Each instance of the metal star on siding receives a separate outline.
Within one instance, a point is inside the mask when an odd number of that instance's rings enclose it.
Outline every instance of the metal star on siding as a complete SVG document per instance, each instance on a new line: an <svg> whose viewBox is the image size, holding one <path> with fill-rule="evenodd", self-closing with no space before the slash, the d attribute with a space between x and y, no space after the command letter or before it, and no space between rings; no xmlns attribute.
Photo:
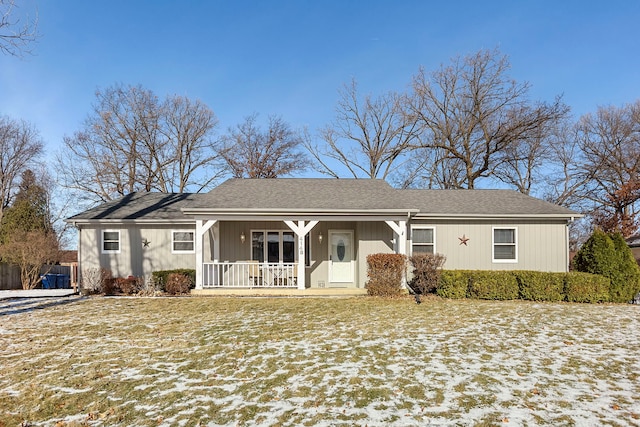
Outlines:
<svg viewBox="0 0 640 427"><path fill-rule="evenodd" d="M464 233L463 236L458 238L460 241L459 245L463 245L467 246L467 241L468 243L469 239Z"/></svg>
<svg viewBox="0 0 640 427"><path fill-rule="evenodd" d="M150 243L150 241L145 238L142 242L144 248L148 248Z"/></svg>

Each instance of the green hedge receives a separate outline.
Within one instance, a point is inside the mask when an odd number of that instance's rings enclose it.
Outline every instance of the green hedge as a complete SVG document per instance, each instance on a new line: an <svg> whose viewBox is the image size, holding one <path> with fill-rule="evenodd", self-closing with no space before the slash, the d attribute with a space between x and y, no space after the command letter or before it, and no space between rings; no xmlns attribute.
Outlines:
<svg viewBox="0 0 640 427"><path fill-rule="evenodd" d="M191 282L191 288L195 287L195 276L196 272L195 269L174 269L172 270L168 270L156 271L152 273L152 275L154 282L162 291L165 291L165 285L170 274L180 274L185 276L189 278Z"/></svg>
<svg viewBox="0 0 640 427"><path fill-rule="evenodd" d="M468 292L469 298L495 300L510 300L517 299L519 295L518 283L515 275L509 271L474 271L470 277Z"/></svg>
<svg viewBox="0 0 640 427"><path fill-rule="evenodd" d="M440 276L440 280L436 292L437 295L444 298L459 299L467 298L467 292L469 284L469 275L472 271L462 270L443 270Z"/></svg>
<svg viewBox="0 0 640 427"><path fill-rule="evenodd" d="M508 300L519 299L537 301L561 301L595 303L609 301L609 294L610 280L604 276L578 272L558 273L531 271L486 271L464 270L443 270L435 294L445 298L457 299L466 298L501 300Z"/></svg>
<svg viewBox="0 0 640 427"><path fill-rule="evenodd" d="M518 282L519 292L519 298L524 300L539 301L565 301L565 281L566 273L553 273L534 271L516 271L514 273Z"/></svg>
<svg viewBox="0 0 640 427"><path fill-rule="evenodd" d="M589 303L593 303L606 302L610 300L609 289L611 285L611 280L601 275L579 272L572 272L565 275L565 289L566 301L572 302Z"/></svg>

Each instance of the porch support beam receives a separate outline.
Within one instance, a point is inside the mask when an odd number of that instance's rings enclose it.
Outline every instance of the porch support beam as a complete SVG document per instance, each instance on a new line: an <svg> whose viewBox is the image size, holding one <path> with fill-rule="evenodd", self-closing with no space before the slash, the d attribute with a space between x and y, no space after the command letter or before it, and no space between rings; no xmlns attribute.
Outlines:
<svg viewBox="0 0 640 427"><path fill-rule="evenodd" d="M394 251L399 254L407 255L407 221L401 220L397 222L388 220L384 222L394 231L395 244L394 242ZM402 284L405 288L407 285L406 274L403 274Z"/></svg>
<svg viewBox="0 0 640 427"><path fill-rule="evenodd" d="M306 277L305 270L305 244L304 246L305 237L311 230L311 229L317 225L319 221L310 221L306 223L303 219L296 222L289 220L284 220L285 224L297 235L298 254L297 285L298 289L303 290L306 288L305 277Z"/></svg>
<svg viewBox="0 0 640 427"><path fill-rule="evenodd" d="M394 248L394 252L401 254L406 255L407 251L407 222L403 220L397 222L393 221L384 221L394 232L395 241Z"/></svg>
<svg viewBox="0 0 640 427"><path fill-rule="evenodd" d="M204 253L203 249L204 245L204 235L209 229L217 223L217 220L196 220L195 246L196 268L196 283L195 285L196 289L203 289L203 273Z"/></svg>

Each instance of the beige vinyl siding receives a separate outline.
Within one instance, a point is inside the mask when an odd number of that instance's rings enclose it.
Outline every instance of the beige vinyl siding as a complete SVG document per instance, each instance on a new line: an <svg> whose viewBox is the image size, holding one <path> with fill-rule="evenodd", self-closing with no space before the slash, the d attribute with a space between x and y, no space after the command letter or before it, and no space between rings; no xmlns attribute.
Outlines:
<svg viewBox="0 0 640 427"><path fill-rule="evenodd" d="M305 268L307 286L312 288L333 286L329 281L329 249L328 244L329 230L351 230L354 234L354 249L355 267L353 283L340 283L339 287L363 287L366 280L366 255L378 251L389 252L390 239L394 237L390 229L384 222L374 223L359 223L347 221L320 221L311 231L309 240L311 255L311 265ZM232 262L239 261L247 261L251 259L251 231L292 231L283 221L220 221L220 260ZM210 259L212 243L205 243L205 259ZM383 243L382 237L377 235L382 230L387 243ZM241 243L240 236L243 232L245 236L245 242ZM318 240L318 236L322 232L323 240L321 244ZM364 253L364 258L360 255Z"/></svg>
<svg viewBox="0 0 640 427"><path fill-rule="evenodd" d="M81 242L80 261L81 269L94 268L104 268L110 270L114 277L141 276L148 276L154 271L178 268L195 268L195 255L191 253L180 254L172 253L172 231L185 230L195 230L195 225L155 225L151 226L139 225L116 225L110 224L103 227L82 228L80 235ZM102 253L102 230L115 230L120 231L120 253ZM148 247L144 247L143 243L145 239L149 242Z"/></svg>
<svg viewBox="0 0 640 427"><path fill-rule="evenodd" d="M357 263L357 287L364 288L367 280L367 266L366 257L371 254L380 253L394 253L393 248L392 240L394 236L392 229L384 222L361 222L357 224L357 245L359 257Z"/></svg>
<svg viewBox="0 0 640 427"><path fill-rule="evenodd" d="M532 270L556 272L563 272L568 270L568 261L567 226L565 221L503 220L488 221L472 220L465 221L449 220L428 221L424 220L413 220L412 225L421 224L436 227L436 251L446 256L445 269L511 270ZM492 260L493 248L493 231L495 227L515 228L517 232L517 262L510 261L500 262ZM463 235L469 239L466 246L459 243Z"/></svg>

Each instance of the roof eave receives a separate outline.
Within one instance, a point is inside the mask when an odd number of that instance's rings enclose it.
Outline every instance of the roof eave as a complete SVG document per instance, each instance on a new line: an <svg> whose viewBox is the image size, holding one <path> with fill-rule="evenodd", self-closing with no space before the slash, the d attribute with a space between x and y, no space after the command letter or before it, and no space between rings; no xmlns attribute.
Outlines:
<svg viewBox="0 0 640 427"><path fill-rule="evenodd" d="M485 220L498 219L561 219L570 220L572 221L584 217L584 215L579 213L553 214L534 214L528 213L506 214L449 214L439 213L435 214L429 213L417 213L414 218L417 219L481 219Z"/></svg>

